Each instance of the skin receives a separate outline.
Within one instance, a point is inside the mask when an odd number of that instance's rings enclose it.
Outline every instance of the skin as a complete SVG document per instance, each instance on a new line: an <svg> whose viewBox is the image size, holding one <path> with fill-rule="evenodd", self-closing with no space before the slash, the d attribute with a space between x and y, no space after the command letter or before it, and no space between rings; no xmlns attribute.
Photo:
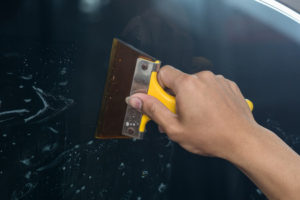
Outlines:
<svg viewBox="0 0 300 200"><path fill-rule="evenodd" d="M272 132L259 125L255 120L240 90L236 84L220 75L216 75L209 71L203 71L192 75L186 74L170 66L166 66L161 68L158 74L158 80L162 87L170 89L176 95L176 115L169 111L162 103L152 96L140 93L135 94L127 98L126 102L133 107L147 115L159 125L159 129L167 134L170 139L179 144L188 151L200 155L217 157L225 159L234 164L250 178L261 190L269 199L285 199L292 200L300 198L300 156L295 152L278 137Z"/></svg>

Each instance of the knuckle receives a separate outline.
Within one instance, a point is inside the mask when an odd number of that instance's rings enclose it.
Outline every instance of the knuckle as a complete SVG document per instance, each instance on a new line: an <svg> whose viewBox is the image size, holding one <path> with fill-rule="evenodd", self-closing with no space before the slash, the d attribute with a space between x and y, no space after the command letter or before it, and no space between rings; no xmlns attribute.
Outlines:
<svg viewBox="0 0 300 200"><path fill-rule="evenodd" d="M153 116L154 114L155 116L158 110L157 107L157 104L155 102L151 102L148 107L148 109L147 109L149 113Z"/></svg>
<svg viewBox="0 0 300 200"><path fill-rule="evenodd" d="M164 128L165 132L168 133L170 138L175 138L180 134L180 130L179 127L174 124L171 124L165 127Z"/></svg>
<svg viewBox="0 0 300 200"><path fill-rule="evenodd" d="M238 89L239 88L237 84L233 81L229 80L229 82L232 88Z"/></svg>
<svg viewBox="0 0 300 200"><path fill-rule="evenodd" d="M159 69L159 73L157 73L160 74L160 73L163 74L167 73L167 71L169 71L173 69L173 67L169 65L166 65L162 67Z"/></svg>
<svg viewBox="0 0 300 200"><path fill-rule="evenodd" d="M184 74L180 77L179 81L179 85L181 85L185 87L189 86L194 85L195 78L190 75Z"/></svg>
<svg viewBox="0 0 300 200"><path fill-rule="evenodd" d="M200 78L211 78L215 76L213 72L207 70L205 71L199 72L198 75Z"/></svg>
<svg viewBox="0 0 300 200"><path fill-rule="evenodd" d="M167 65L162 67L159 69L158 75L162 75L169 69L166 69L170 67Z"/></svg>
<svg viewBox="0 0 300 200"><path fill-rule="evenodd" d="M230 86L234 92L239 93L241 92L239 86L234 82L230 80L229 82Z"/></svg>
<svg viewBox="0 0 300 200"><path fill-rule="evenodd" d="M174 68L170 65L165 65L160 69L171 69Z"/></svg>
<svg viewBox="0 0 300 200"><path fill-rule="evenodd" d="M216 75L217 78L221 79L225 79L223 75Z"/></svg>
<svg viewBox="0 0 300 200"><path fill-rule="evenodd" d="M175 131L173 127L173 125L169 125L164 128L164 129L167 133L172 134L174 134L174 130Z"/></svg>

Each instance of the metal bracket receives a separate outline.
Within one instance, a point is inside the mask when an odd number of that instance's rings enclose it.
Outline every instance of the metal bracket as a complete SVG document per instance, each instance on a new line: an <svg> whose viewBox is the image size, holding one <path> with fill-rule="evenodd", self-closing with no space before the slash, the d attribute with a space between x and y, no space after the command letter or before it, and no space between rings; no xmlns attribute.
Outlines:
<svg viewBox="0 0 300 200"><path fill-rule="evenodd" d="M133 79L131 87L130 94L131 95L135 93L147 93L150 81L151 73L154 71L158 71L160 67L161 63L159 61L153 62L142 58L138 58L137 61L136 65ZM122 134L136 139L143 139L144 133L139 132L139 127L142 116L142 113L134 109L130 106L128 105L126 109L126 112L123 125Z"/></svg>

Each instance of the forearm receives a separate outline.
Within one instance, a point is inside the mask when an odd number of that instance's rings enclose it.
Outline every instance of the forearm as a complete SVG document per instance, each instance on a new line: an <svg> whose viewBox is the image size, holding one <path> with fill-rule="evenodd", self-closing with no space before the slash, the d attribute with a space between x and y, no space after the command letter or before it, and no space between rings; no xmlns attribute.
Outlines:
<svg viewBox="0 0 300 200"><path fill-rule="evenodd" d="M170 139L178 143L188 151L196 154L220 157L226 159L235 164L271 199L289 199L287 200L299 199L300 195L300 157L273 133L256 124L252 114L244 98L236 84L220 75L214 75L212 72L204 71L191 75L186 74L169 66L161 68L158 74L158 81L165 87L170 89L175 93L176 99L176 114L173 113L154 97L143 94L134 94L129 98L128 103L135 108L141 111L157 123L168 135Z"/></svg>
<svg viewBox="0 0 300 200"><path fill-rule="evenodd" d="M270 199L287 199L291 200L300 198L300 157L276 135L270 131L260 126L257 126L247 134L243 141L239 141L238 147L227 159L239 167L266 195Z"/></svg>

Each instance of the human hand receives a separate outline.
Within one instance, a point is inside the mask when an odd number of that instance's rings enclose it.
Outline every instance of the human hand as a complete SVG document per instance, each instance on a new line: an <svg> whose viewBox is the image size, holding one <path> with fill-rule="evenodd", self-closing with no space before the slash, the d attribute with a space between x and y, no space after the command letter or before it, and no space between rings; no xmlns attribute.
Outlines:
<svg viewBox="0 0 300 200"><path fill-rule="evenodd" d="M214 156L225 158L237 149L237 145L243 145L247 140L249 130L256 129L258 126L244 98L236 84L220 75L215 75L209 71L203 71L192 75L186 74L170 66L164 66L158 73L158 81L162 87L171 89L176 97L176 115L168 110L162 103L152 96L140 93L134 94L126 100L131 106L139 110L147 115L159 125L160 129L167 133L170 139L178 143L184 148L189 151L196 154Z"/></svg>

